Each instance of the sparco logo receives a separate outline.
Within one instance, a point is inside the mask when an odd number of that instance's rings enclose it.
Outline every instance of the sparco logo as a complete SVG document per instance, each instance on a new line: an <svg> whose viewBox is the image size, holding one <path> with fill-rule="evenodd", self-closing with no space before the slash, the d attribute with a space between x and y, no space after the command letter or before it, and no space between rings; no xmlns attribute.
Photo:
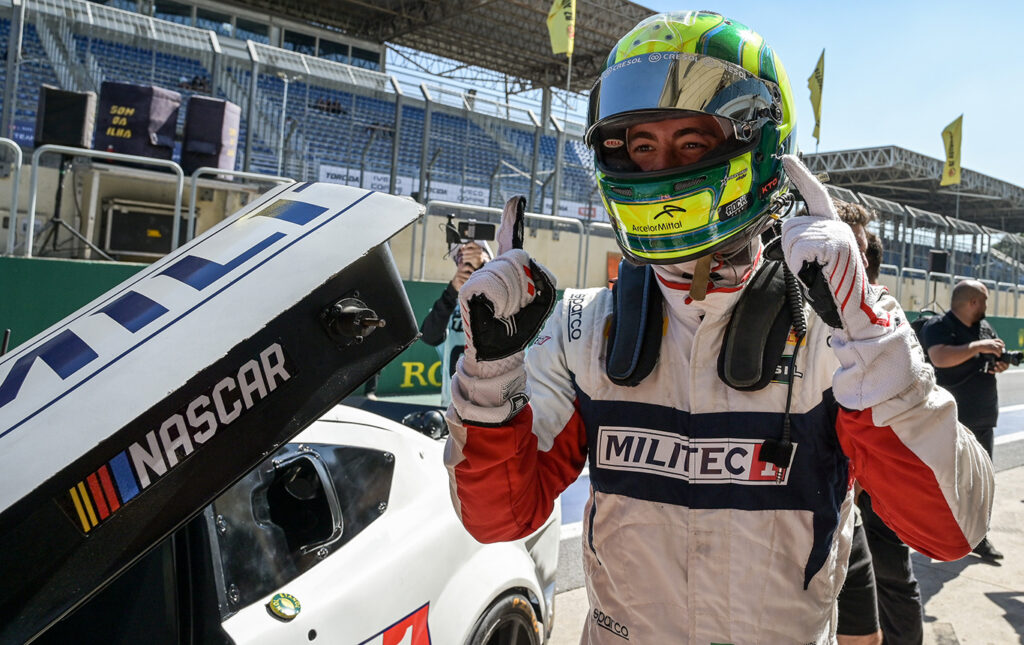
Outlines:
<svg viewBox="0 0 1024 645"><path fill-rule="evenodd" d="M568 301L568 310L567 329L569 337L569 342L580 339L581 335L582 313L584 296L581 294L573 294Z"/></svg>
<svg viewBox="0 0 1024 645"><path fill-rule="evenodd" d="M598 609L594 609L593 614L593 620L598 626L628 641L629 639L629 630L627 626L616 621L612 617L605 614Z"/></svg>

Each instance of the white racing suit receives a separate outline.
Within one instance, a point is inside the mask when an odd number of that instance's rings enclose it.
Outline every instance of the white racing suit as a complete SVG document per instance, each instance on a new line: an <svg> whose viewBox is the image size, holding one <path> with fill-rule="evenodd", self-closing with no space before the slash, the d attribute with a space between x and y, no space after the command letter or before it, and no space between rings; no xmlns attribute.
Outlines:
<svg viewBox="0 0 1024 645"><path fill-rule="evenodd" d="M844 409L833 395L833 375L840 363L829 345L830 329L807 308L808 330L792 376L788 367L795 337L791 336L774 381L760 391L740 392L721 382L716 368L723 335L741 288L711 289L703 302L691 302L686 287L661 281L666 319L659 360L653 372L636 387L616 386L605 374L605 350L613 297L608 289L568 290L526 355L530 404L501 428L463 424L453 406L448 415L452 433L446 452L454 504L466 528L481 542L512 540L529 534L546 520L555 498L589 465L591 488L581 533L590 606L581 642L591 644L735 644L834 643L837 597L844 580L853 527L851 482L854 475L871 495L876 511L910 546L930 557L947 561L964 556L986 533L993 489L991 465L980 445L957 422L953 397L937 387L918 346L904 348L913 353L914 385L865 410ZM791 411L794 457L778 484L776 466L758 459L763 440L781 438L788 378L795 378ZM884 387L891 374L864 373L860 387ZM894 299L884 295L883 305L900 325L908 324Z"/></svg>

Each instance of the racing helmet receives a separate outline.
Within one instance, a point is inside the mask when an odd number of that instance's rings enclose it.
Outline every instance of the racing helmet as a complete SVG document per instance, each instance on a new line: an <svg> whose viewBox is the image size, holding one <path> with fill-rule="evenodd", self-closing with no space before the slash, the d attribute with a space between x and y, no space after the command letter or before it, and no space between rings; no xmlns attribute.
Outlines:
<svg viewBox="0 0 1024 645"><path fill-rule="evenodd" d="M706 10L657 14L644 20L623 37L612 50L590 96L586 144L593 150L598 187L624 256L635 263L675 264L740 247L764 229L781 196L789 190L780 157L795 148L795 113L789 79L778 57L762 38L742 24ZM654 167L644 159L658 150L676 151L667 166ZM680 146L650 146L655 136L645 130L667 131Z"/></svg>

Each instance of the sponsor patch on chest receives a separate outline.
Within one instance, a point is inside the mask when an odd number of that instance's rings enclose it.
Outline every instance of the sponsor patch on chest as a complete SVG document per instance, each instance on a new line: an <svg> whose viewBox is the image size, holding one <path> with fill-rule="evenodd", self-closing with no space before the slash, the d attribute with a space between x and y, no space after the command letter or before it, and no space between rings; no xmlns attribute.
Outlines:
<svg viewBox="0 0 1024 645"><path fill-rule="evenodd" d="M727 438L696 439L668 432L633 427L603 426L598 429L597 467L615 470L639 472L666 476L698 484L721 484L728 483L748 485L776 484L777 466L761 460L760 455L763 440ZM787 483L790 469L786 467L781 483ZM794 443L794 455L799 446Z"/></svg>

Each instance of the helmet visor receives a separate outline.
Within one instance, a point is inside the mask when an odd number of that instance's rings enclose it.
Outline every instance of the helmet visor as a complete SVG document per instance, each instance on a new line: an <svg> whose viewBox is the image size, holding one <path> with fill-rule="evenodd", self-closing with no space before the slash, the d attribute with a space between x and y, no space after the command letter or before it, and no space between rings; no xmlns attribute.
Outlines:
<svg viewBox="0 0 1024 645"><path fill-rule="evenodd" d="M587 142L598 151L602 142L594 135L615 116L630 113L670 110L698 112L733 121L735 134L741 140L750 140L764 120L781 121L783 116L780 90L777 86L756 76L737 65L707 56L676 52L657 52L628 58L605 70L592 91L589 117L590 129L587 134Z"/></svg>

